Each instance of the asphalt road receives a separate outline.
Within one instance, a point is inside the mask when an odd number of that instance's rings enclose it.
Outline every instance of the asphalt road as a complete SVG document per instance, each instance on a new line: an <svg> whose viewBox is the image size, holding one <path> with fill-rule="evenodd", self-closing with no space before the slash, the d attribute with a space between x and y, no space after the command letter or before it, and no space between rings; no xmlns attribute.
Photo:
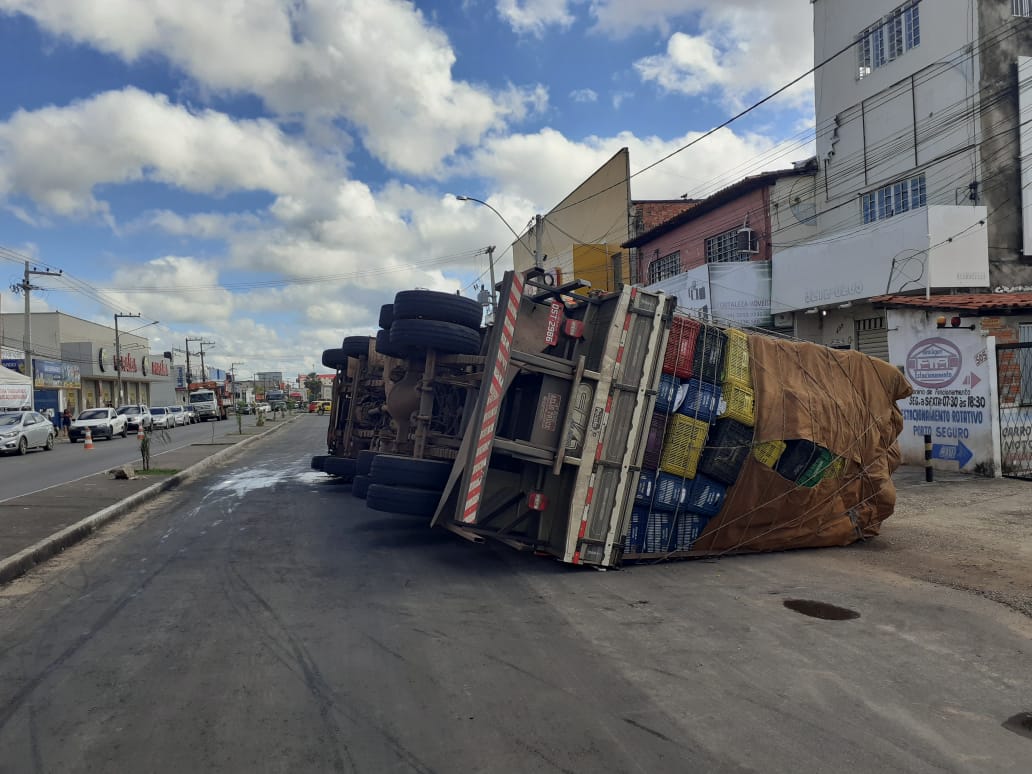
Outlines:
<svg viewBox="0 0 1032 774"><path fill-rule="evenodd" d="M973 594L923 583L860 563L857 551L827 550L639 567L605 573L572 569L502 547L476 546L408 519L370 512L343 487L308 469L309 454L319 452L324 420L302 418L233 463L167 496L0 591L0 772L515 772L1028 772L1032 740L1012 718L1032 709L1032 620ZM814 599L853 609L859 618L827 621L792 612L782 604L790 598Z"/></svg>
<svg viewBox="0 0 1032 774"><path fill-rule="evenodd" d="M24 456L0 456L0 502L98 473L140 458L136 432L130 431L126 439L117 436L110 440L95 440L93 449L87 451L83 442L73 444L61 439L51 451L35 450ZM200 423L178 427L170 431L167 441L157 435L152 435L152 458L154 467L160 467L160 454L195 443L217 441L229 433L237 433L236 417L230 417L229 421ZM254 426L255 416L243 416L244 427Z"/></svg>

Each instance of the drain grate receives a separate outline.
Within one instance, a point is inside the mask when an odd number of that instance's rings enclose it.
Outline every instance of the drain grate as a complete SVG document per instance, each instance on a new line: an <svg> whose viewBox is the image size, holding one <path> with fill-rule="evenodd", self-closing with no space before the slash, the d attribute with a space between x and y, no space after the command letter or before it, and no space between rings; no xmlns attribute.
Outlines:
<svg viewBox="0 0 1032 774"><path fill-rule="evenodd" d="M819 601L798 599L788 599L783 602L784 606L789 609L804 615L825 620L849 620L859 618L860 613L850 609Z"/></svg>
<svg viewBox="0 0 1032 774"><path fill-rule="evenodd" d="M1026 737L1032 739L1032 712L1024 712L1013 716L1003 723L1003 727L1018 734Z"/></svg>

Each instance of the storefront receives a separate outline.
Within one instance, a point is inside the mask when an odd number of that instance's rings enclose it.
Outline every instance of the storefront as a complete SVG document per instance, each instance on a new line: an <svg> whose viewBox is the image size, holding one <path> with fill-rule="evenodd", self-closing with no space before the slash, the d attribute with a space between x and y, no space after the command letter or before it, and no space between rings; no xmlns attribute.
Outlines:
<svg viewBox="0 0 1032 774"><path fill-rule="evenodd" d="M82 408L89 408L109 405L114 406L139 403L151 405L156 397L159 401L158 405L167 405L167 401L157 393L168 392L171 386L169 362L160 355L139 355L132 351L123 353L117 359L112 348L105 346L98 346L91 342L77 342L62 345L62 352L67 360L79 363L81 382ZM163 390L162 385L168 384L169 388Z"/></svg>

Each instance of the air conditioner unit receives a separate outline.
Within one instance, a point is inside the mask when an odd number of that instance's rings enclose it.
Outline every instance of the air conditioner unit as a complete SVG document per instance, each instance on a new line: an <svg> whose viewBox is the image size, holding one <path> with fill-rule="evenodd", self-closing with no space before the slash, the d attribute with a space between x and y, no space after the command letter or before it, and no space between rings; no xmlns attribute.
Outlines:
<svg viewBox="0 0 1032 774"><path fill-rule="evenodd" d="M737 235L737 251L740 253L755 254L759 252L758 236L754 230L746 226L738 230Z"/></svg>

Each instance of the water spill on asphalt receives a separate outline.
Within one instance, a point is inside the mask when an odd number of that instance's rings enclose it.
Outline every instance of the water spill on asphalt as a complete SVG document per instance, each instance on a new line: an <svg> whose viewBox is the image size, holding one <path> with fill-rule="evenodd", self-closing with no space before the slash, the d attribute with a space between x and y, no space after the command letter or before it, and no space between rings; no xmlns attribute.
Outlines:
<svg viewBox="0 0 1032 774"><path fill-rule="evenodd" d="M801 614L825 620L848 620L860 617L860 613L850 609L814 600L788 599L783 602L785 607Z"/></svg>
<svg viewBox="0 0 1032 774"><path fill-rule="evenodd" d="M289 472L258 469L238 472L227 478L212 485L211 491L227 491L240 498L253 491L269 488L290 477Z"/></svg>

